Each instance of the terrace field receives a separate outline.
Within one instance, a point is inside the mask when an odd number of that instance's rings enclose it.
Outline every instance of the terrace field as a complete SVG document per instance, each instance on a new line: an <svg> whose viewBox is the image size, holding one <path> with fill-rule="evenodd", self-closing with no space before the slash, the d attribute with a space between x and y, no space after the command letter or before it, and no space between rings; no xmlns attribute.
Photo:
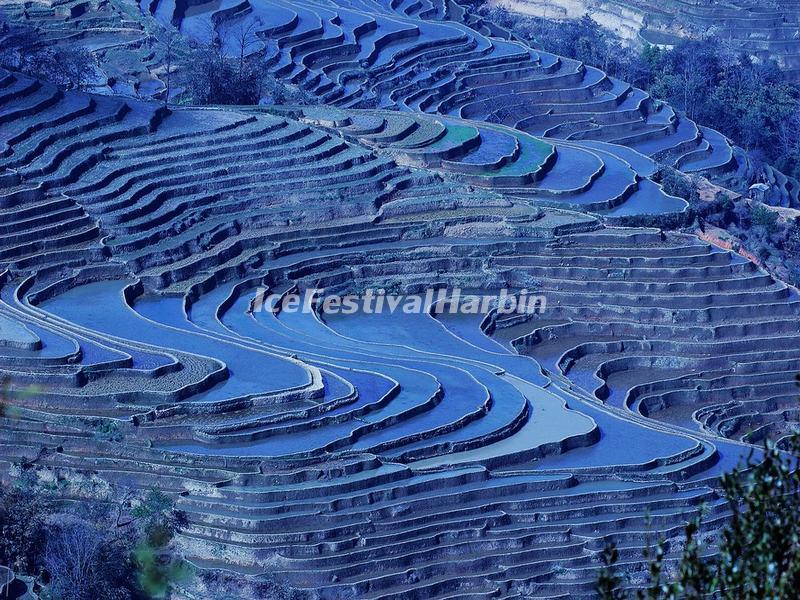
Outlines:
<svg viewBox="0 0 800 600"><path fill-rule="evenodd" d="M597 21L623 37L633 41L666 46L673 45L682 38L697 38L712 32L729 41L737 51L743 51L761 59L774 58L796 81L800 76L800 41L797 36L800 25L800 6L795 0L778 0L771 2L759 2L755 0L728 0L721 2L706 0L671 0L656 2L649 0L603 0L599 2L589 2L585 0L558 0L545 2L538 0L503 0L497 3L519 12L554 19L579 18L588 13Z"/></svg>
<svg viewBox="0 0 800 600"><path fill-rule="evenodd" d="M709 533L729 517L717 480L763 439L781 440L798 426L795 374L800 367L800 298L794 289L738 255L678 229L697 217L686 201L665 192L656 176L668 166L712 176L740 168L729 141L598 70L529 48L452 2L257 0L200 4L155 0L134 8L139 29L170 21L189 39L214 28L228 45L235 25L254 19L273 74L318 96L320 105L169 107L105 84L70 92L25 74L0 70L0 363L15 414L0 417L0 465L4 482L24 468L56 480L64 498L116 500L120 489L162 488L189 517L177 538L185 557L201 569L223 569L245 576L266 575L322 598L593 598L600 550L614 540L635 587L643 579L642 550L652 535L680 536L685 521L705 510ZM496 303L480 314L453 313L437 302L418 312L325 313L324 297L381 289L405 296L458 289L485 295L531 290L547 298L542 314L505 314ZM73 29L77 40L93 39L99 20L129 4L70 1L24 5L28 19L41 18L54 33ZM284 296L324 288L314 312L273 310ZM151 73L160 91L162 70L144 62L115 81ZM99 70L119 63L100 55ZM132 62L145 45L124 53Z"/></svg>

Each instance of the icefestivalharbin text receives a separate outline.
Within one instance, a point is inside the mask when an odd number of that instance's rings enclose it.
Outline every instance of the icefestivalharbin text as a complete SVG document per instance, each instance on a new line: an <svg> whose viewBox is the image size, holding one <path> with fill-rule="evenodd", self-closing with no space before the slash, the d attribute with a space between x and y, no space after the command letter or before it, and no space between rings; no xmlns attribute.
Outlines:
<svg viewBox="0 0 800 600"><path fill-rule="evenodd" d="M265 311L295 313L309 313L318 310L325 314L366 314L395 313L416 314L427 312L458 314L485 314L493 310L500 314L543 314L548 302L544 295L531 293L524 289L518 292L502 289L496 294L479 294L465 293L459 288L428 289L422 294L388 294L385 289L367 289L361 294L325 294L324 289L310 288L302 292L272 293L266 288L257 288L252 304L252 313Z"/></svg>

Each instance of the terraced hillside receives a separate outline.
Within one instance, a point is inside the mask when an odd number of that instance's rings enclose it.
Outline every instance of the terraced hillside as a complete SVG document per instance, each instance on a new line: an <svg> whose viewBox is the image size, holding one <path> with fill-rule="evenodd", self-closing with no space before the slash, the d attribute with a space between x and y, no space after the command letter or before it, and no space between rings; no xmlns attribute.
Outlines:
<svg viewBox="0 0 800 600"><path fill-rule="evenodd" d="M149 4L152 15L177 25L187 36L206 42L212 30L228 52L235 56L242 31L253 31L263 43L248 45L249 53L266 52L275 76L316 94L324 104L346 109L361 107L396 108L506 125L525 133L571 141L588 140L620 144L689 172L724 171L736 166L728 140L675 113L670 107L653 101L647 94L582 63L536 50L508 38L510 34L470 14L453 0L427 0L423 2L401 2L385 0L341 0L337 2L250 0L199 5L189 11L168 0L158 0Z"/></svg>
<svg viewBox="0 0 800 600"><path fill-rule="evenodd" d="M504 125L532 135L563 140L614 144L603 149L628 162L631 153L615 148L618 144L687 172L716 176L737 171L743 175L751 169L745 158L719 133L698 125L636 88L581 63L536 50L514 40L509 33L473 15L451 0L433 0L427 4L373 0L329 2L275 2L268 0L195 4L190 6L165 0L134 6L127 0L115 0L97 5L81 2L56 3L50 0L45 4L9 3L12 17L23 15L46 35L84 45L95 52L106 78L99 77L98 86L117 92L147 97L164 92L164 30L156 23L174 24L193 41L206 44L213 38L229 55L238 57L243 36L249 40L244 47L246 54L265 56L270 72L281 81L297 85L316 96L323 104L345 109L375 107L434 114ZM776 172L769 175L771 204L796 207L800 184ZM138 41L122 41L115 31L132 27L128 19L140 9ZM111 49L92 41L109 27L118 43ZM104 28L92 27L102 21Z"/></svg>
<svg viewBox="0 0 800 600"><path fill-rule="evenodd" d="M789 391L797 360L797 293L740 258L683 234L603 224L602 219L680 215L686 207L660 192L646 156L598 141L542 140L506 126L442 115L347 108L173 109L128 99L62 91L16 73L0 73L2 261L0 360L18 411L0 419L0 454L5 478L22 464L56 480L66 496L111 496L115 487L158 487L176 495L190 520L179 536L186 555L199 566L273 576L326 598L592 597L599 552L607 541L618 541L623 563L636 573L650 532L679 536L685 520L706 507L709 533L727 517L715 483L761 435L780 438L797 423ZM429 289L541 291L548 308L542 315L503 315L496 304L485 314L452 313L441 300L424 311L341 314L272 310L291 291L324 288L326 295L382 289L406 295Z"/></svg>
<svg viewBox="0 0 800 600"><path fill-rule="evenodd" d="M717 177L735 173L739 179L762 180L770 184L769 204L787 207L800 207L800 183L771 168L751 164L745 154L714 130L698 125L646 93L579 62L539 51L511 39L511 34L474 15L452 0L432 0L427 3L378 0L291 3L268 0L191 4L162 0L136 5L130 0L111 0L97 4L80 0L8 3L3 7L12 19L31 24L44 40L87 47L99 61L94 87L98 90L148 98L164 94L166 33L162 25L175 24L194 44L214 41L231 56L239 56L243 38L245 54L264 56L270 72L281 81L298 85L327 105L345 108L378 107L441 115L504 125L535 136L564 140L614 144L603 149L628 162L631 154L620 145L688 173ZM172 52L180 55L186 49L181 45Z"/></svg>
<svg viewBox="0 0 800 600"><path fill-rule="evenodd" d="M96 62L85 86L97 92L151 98L164 93L165 63L165 49L160 28L154 23L142 18L135 2L126 0L4 0L0 6L0 25L3 19L12 27L0 27L0 48L19 48L22 55L28 55L44 48L53 47L86 49Z"/></svg>
<svg viewBox="0 0 800 600"><path fill-rule="evenodd" d="M493 190L536 205L577 210L603 216L607 222L629 223L633 221L679 223L687 218L687 203L682 199L666 194L660 186L648 178L658 170L656 164L644 155L608 144L561 141L547 142L518 130L495 124L390 111L348 110L304 107L272 110L278 114L292 114L307 122L320 125L391 156L397 163L437 170L454 179L478 188Z"/></svg>
<svg viewBox="0 0 800 600"><path fill-rule="evenodd" d="M716 480L761 438L780 440L798 428L794 378L800 359L797 292L739 256L672 229L694 219L685 201L665 193L654 178L663 165L711 175L742 168L729 142L628 85L574 61L533 50L449 0L242 0L211 3L54 1L4 3L13 18L35 24L44 42L90 46L98 58L97 94L69 91L18 73L0 71L0 361L16 411L0 416L0 477L8 481L25 468L70 498L116 498L127 489L157 487L174 495L189 518L178 539L187 557L199 567L274 577L323 598L591 598L602 547L615 540L634 587L643 580L642 549L652 535L680 536L686 519L705 510L709 535L728 517ZM159 20L198 42L213 34L232 56L238 31L258 32L248 51L265 55L273 75L316 94L321 106L169 107L141 100L163 92ZM404 298L436 292L419 311L326 312L325 298L367 292ZM503 290L541 294L547 302L542 314L507 313L498 299L477 311L453 311L474 293L500 298ZM322 288L310 311L285 310L286 297ZM792 204L799 188L775 171L776 203Z"/></svg>
<svg viewBox="0 0 800 600"><path fill-rule="evenodd" d="M800 78L800 4L794 0L777 0L770 2L760 2L756 0L728 0L721 2L706 0L669 0L656 2L649 0L603 0L597 3L584 0L558 0L545 2L538 0L503 0L502 4L515 11L548 18L580 18L589 12L601 24L613 30L623 37L659 45L673 45L683 37L698 37L713 31L722 39L728 40L737 48L755 57L775 59L794 79Z"/></svg>

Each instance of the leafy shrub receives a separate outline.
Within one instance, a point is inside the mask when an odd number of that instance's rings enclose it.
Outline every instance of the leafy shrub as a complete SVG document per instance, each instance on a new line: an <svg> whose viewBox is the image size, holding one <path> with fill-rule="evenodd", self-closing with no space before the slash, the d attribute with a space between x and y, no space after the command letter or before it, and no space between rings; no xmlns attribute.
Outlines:
<svg viewBox="0 0 800 600"><path fill-rule="evenodd" d="M186 517L182 512L174 510L174 503L171 497L157 489L152 489L146 494L141 503L132 510L133 521L139 524L142 534L133 554L137 570L137 581L142 590L151 598L165 598L173 584L187 580L192 574L191 565L175 554L169 546L178 527L185 523Z"/></svg>
<svg viewBox="0 0 800 600"><path fill-rule="evenodd" d="M768 235L775 233L778 227L778 214L774 211L762 205L757 205L751 212L751 219L753 227L760 227L764 229Z"/></svg>
<svg viewBox="0 0 800 600"><path fill-rule="evenodd" d="M192 574L191 566L185 561L172 555L164 549L152 546L146 540L137 546L133 554L137 570L136 580L148 598L165 598L174 583L186 581Z"/></svg>
<svg viewBox="0 0 800 600"><path fill-rule="evenodd" d="M104 419L97 422L94 428L94 432L93 433L95 438L102 441L121 441L125 436L119 431L119 426L116 421L109 419Z"/></svg>
<svg viewBox="0 0 800 600"><path fill-rule="evenodd" d="M40 493L27 487L0 487L0 563L21 572L36 573L40 566L40 557L45 545L45 520L49 510L49 504Z"/></svg>
<svg viewBox="0 0 800 600"><path fill-rule="evenodd" d="M140 600L165 597L174 583L186 580L192 572L189 564L176 553L171 543L177 528L186 522L185 514L175 510L172 498L158 490L150 490L131 511L131 517L126 521L121 518L125 503L119 503L115 519L106 503L84 502L69 507L69 512L56 512L56 503L49 500L40 487L24 477L17 486L0 487L0 564L9 566L16 571L38 577L47 590L47 597L52 600Z"/></svg>
<svg viewBox="0 0 800 600"><path fill-rule="evenodd" d="M670 195L679 197L689 201L697 199L697 193L695 184L690 178L675 169L671 167L663 167L661 171L661 184L665 192Z"/></svg>

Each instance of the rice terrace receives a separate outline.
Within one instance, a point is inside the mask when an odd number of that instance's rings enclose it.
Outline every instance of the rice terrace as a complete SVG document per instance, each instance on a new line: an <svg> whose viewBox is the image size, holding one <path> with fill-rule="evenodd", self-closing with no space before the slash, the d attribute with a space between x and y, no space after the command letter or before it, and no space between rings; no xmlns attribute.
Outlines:
<svg viewBox="0 0 800 600"><path fill-rule="evenodd" d="M546 2L524 0L0 0L0 591L5 597L44 600L503 599L707 597L685 565L720 565L730 558L730 538L744 520L736 495L759 486L733 483L796 454L800 421L800 110L800 2L785 0ZM721 598L795 598L800 580L800 522L777 521L785 536L784 561L779 593L717 578L709 590ZM795 488L774 497L797 503Z"/></svg>

